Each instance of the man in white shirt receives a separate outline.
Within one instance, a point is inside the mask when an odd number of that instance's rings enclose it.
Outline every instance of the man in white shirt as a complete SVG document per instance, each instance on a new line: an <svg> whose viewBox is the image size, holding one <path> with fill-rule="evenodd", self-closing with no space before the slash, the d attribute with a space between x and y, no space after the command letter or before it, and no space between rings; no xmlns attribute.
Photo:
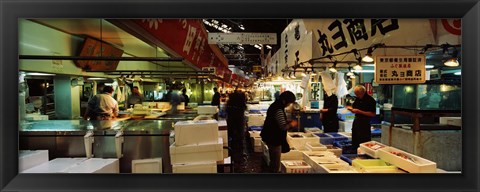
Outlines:
<svg viewBox="0 0 480 192"><path fill-rule="evenodd" d="M99 94L96 95L89 100L87 109L84 115L84 119L87 120L90 118L90 120L110 120L116 118L118 115L119 110L118 103L112 96L114 89L110 86L105 86L103 89L103 93Z"/></svg>

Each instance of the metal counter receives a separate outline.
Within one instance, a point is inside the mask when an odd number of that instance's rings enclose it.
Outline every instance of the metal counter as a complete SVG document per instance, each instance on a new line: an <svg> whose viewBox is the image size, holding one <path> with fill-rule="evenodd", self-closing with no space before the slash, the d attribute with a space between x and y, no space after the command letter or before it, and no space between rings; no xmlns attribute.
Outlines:
<svg viewBox="0 0 480 192"><path fill-rule="evenodd" d="M93 157L100 158L117 158L116 141L116 136L120 131L123 139L122 150L123 155L120 159L120 173L131 173L131 161L135 159L162 158L163 168L164 172L171 172L171 168L169 154L169 136L175 122L174 120L143 120L137 121L133 120L123 121L96 121L74 120L49 120L47 121L34 121L23 123L19 130L19 138L20 150L49 150L49 158L53 159L61 157L86 157L87 154L84 136L88 133L92 133L93 140L92 151Z"/></svg>

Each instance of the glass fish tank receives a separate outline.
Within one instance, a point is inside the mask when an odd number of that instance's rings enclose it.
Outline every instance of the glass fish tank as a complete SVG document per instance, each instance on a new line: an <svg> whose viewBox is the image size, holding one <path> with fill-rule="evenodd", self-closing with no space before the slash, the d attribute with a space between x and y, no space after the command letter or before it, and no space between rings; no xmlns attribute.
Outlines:
<svg viewBox="0 0 480 192"><path fill-rule="evenodd" d="M393 100L392 98L393 107L409 109L428 110L461 110L461 85L447 84L421 84L417 85L393 85Z"/></svg>

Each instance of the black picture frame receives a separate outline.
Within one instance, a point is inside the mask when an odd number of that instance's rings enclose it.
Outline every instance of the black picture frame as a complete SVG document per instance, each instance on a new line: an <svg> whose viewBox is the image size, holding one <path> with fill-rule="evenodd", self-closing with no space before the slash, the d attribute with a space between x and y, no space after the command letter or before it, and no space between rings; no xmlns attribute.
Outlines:
<svg viewBox="0 0 480 192"><path fill-rule="evenodd" d="M338 0L334 1L306 0L301 1L289 0L200 0L156 1L146 0L139 2L134 0L122 1L89 1L67 0L10 1L0 0L0 40L1 44L0 87L0 187L2 191L163 191L225 191L229 190L236 191L246 190L253 191L263 190L270 191L298 190L305 191L478 191L479 171L478 117L480 107L478 102L479 68L480 5L478 0L397 0L393 1L371 0ZM137 174L18 174L18 95L16 91L18 87L18 18L157 18L159 17L170 18L462 18L462 82L463 158L461 174L400 174L396 175L372 174L306 174L302 175L284 174L279 175L269 174L161 174L157 175Z"/></svg>

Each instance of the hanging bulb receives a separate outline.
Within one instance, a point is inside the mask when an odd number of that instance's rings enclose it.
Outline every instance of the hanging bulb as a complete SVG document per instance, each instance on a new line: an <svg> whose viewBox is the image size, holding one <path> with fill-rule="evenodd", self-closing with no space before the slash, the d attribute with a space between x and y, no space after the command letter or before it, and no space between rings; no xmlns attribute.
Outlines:
<svg viewBox="0 0 480 192"><path fill-rule="evenodd" d="M304 77L306 76L305 72L302 72L301 76Z"/></svg>
<svg viewBox="0 0 480 192"><path fill-rule="evenodd" d="M362 70L363 69L361 65L357 63L354 67L354 70Z"/></svg>
<svg viewBox="0 0 480 192"><path fill-rule="evenodd" d="M295 72L293 72L290 77L290 78L295 79L296 79Z"/></svg>
<svg viewBox="0 0 480 192"><path fill-rule="evenodd" d="M457 58L452 58L444 62L444 65L450 67L455 67L459 66L459 62L458 62Z"/></svg>
<svg viewBox="0 0 480 192"><path fill-rule="evenodd" d="M374 61L373 56L372 57L373 48L371 47L369 48L368 49L368 50L366 54L362 59L363 62L367 62L369 63Z"/></svg>

